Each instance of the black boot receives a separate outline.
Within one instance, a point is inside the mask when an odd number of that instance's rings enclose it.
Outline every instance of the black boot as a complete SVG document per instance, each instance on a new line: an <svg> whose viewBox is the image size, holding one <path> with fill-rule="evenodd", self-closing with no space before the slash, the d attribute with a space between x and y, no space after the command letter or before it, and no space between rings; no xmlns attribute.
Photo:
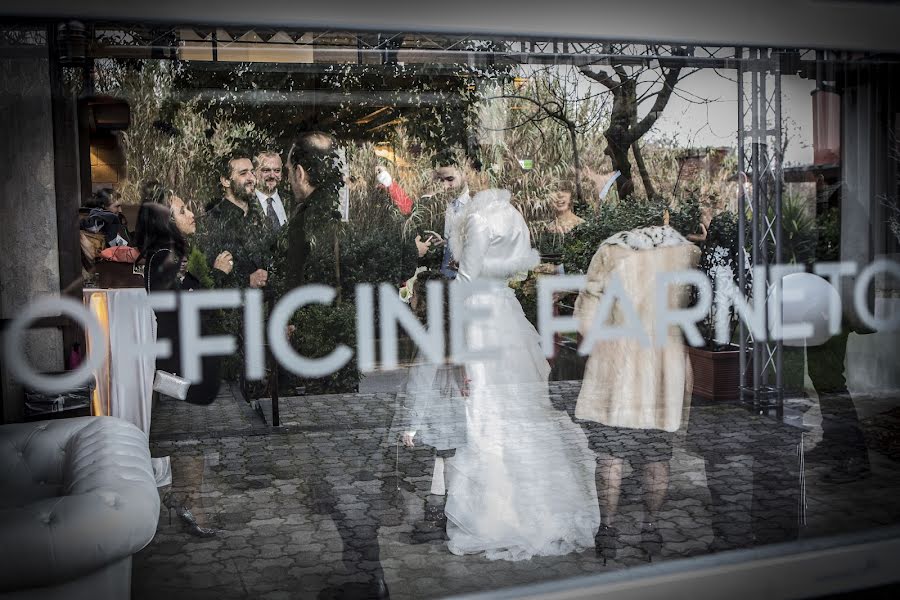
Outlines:
<svg viewBox="0 0 900 600"><path fill-rule="evenodd" d="M618 532L613 526L602 524L595 535L595 551L598 557L603 558L603 565L606 566L608 559L614 559L620 544L618 537Z"/></svg>
<svg viewBox="0 0 900 600"><path fill-rule="evenodd" d="M662 547L662 538L655 524L651 522L643 522L641 530L641 546L647 557L648 562L652 562L652 557L654 554L659 555Z"/></svg>

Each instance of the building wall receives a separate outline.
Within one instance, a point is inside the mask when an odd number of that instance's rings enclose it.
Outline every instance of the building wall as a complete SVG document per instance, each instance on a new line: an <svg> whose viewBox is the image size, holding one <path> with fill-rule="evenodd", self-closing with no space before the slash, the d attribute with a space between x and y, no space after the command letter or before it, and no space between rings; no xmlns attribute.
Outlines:
<svg viewBox="0 0 900 600"><path fill-rule="evenodd" d="M96 135L91 137L90 153L92 190L95 191L102 188L118 188L120 182L125 178L126 172L125 158L118 142L118 138L112 134Z"/></svg>
<svg viewBox="0 0 900 600"><path fill-rule="evenodd" d="M9 319L15 317L23 307L43 294L58 294L60 280L57 235L56 194L54 179L54 148L48 59L45 46L42 55L0 59L0 137L0 163L7 168L0 184L0 221L3 225L3 234L0 238L0 318ZM61 370L63 366L62 334L57 330L45 329L30 332L22 349L34 367L43 370ZM22 387L11 380L8 371L2 374L3 388L3 417L6 422L20 419L23 407Z"/></svg>
<svg viewBox="0 0 900 600"><path fill-rule="evenodd" d="M893 89L896 84L896 71L870 66L863 66L849 72L842 96L843 106L842 160L844 184L841 207L841 260L856 262L861 269L877 258L899 258L891 252L895 245L887 236L884 200L896 193L896 158L891 151L892 138L897 134L891 130L900 112L900 96ZM900 388L900 372L897 368L897 331L851 335L848 341L846 369L850 391L855 394L897 392ZM888 319L900 313L900 282L879 276L869 290L869 307L879 319ZM842 293L845 303L852 302L852 279L847 277Z"/></svg>

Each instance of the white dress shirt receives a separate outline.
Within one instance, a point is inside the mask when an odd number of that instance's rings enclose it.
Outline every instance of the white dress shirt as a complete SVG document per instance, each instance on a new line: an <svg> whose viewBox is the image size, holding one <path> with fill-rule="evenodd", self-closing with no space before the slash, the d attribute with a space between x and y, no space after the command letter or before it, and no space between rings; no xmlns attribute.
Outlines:
<svg viewBox="0 0 900 600"><path fill-rule="evenodd" d="M456 250L449 246L454 236L465 207L471 197L467 187L459 197L447 206L445 213L444 239L446 240L448 248L451 254Z"/></svg>
<svg viewBox="0 0 900 600"><path fill-rule="evenodd" d="M444 239L446 240L441 265L441 271L447 278L454 279L456 276L456 271L449 268L450 263L454 258L454 252L459 251L451 246L451 242L456 236L457 229L461 226L460 222L464 213L464 209L470 198L470 194L467 186L460 196L447 206L445 213Z"/></svg>
<svg viewBox="0 0 900 600"><path fill-rule="evenodd" d="M286 213L281 199L277 190L276 190L272 198L275 211L280 223L282 226L286 223L287 219ZM255 192L261 207L264 215L267 215L268 205L268 196L260 190L258 188Z"/></svg>

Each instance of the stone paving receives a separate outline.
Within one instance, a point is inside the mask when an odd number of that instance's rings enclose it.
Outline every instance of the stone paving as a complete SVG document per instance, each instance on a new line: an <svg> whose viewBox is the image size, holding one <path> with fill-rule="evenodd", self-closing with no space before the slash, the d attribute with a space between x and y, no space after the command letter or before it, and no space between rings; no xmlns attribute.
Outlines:
<svg viewBox="0 0 900 600"><path fill-rule="evenodd" d="M617 524L621 548L604 563L594 550L515 563L449 554L442 529L426 522L424 504L431 481L432 454L426 449L397 448L393 426L395 396L387 391L343 395L282 398L282 427L272 428L226 386L212 406L194 406L165 399L154 407L151 446L153 456L172 456L173 491L185 499L202 524L221 530L214 538L191 537L176 517L170 522L163 507L156 537L133 561L134 598L315 598L366 597L371 579L383 579L392 598L422 598L493 589L626 568L648 561L639 530L643 515L640 482L627 470ZM676 434L668 492L657 523L663 543L651 560L668 560L759 544L866 529L899 522L900 460L896 450L900 432L898 401L855 399L869 444L872 477L841 485L822 483L820 475L829 465L826 459L800 461L800 446L808 453L821 439L817 402L803 398L788 401L783 419L768 417L734 404L692 406L684 428ZM555 407L572 413L580 382L554 382L550 391Z"/></svg>

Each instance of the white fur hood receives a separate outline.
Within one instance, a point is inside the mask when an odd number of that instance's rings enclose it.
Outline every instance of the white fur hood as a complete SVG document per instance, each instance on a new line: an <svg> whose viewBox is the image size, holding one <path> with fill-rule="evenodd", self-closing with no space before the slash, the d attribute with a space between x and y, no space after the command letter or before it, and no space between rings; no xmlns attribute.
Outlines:
<svg viewBox="0 0 900 600"><path fill-rule="evenodd" d="M510 191L498 189L488 189L478 193L468 202L451 242L451 247L462 249L460 258L461 268L468 266L478 272L471 274L475 277L505 278L528 271L541 261L537 251L531 247L529 230L522 215L510 202ZM476 240L466 239L475 232L480 238Z"/></svg>

